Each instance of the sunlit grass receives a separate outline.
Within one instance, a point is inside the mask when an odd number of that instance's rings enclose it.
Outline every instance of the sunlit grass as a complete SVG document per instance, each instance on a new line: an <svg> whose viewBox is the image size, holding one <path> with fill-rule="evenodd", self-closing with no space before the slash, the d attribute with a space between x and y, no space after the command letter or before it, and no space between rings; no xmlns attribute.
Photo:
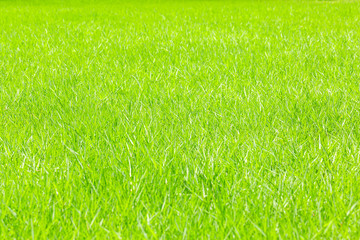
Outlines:
<svg viewBox="0 0 360 240"><path fill-rule="evenodd" d="M119 3L104 1L95 3L0 1L0 235L2 239L85 238L163 239L290 238L359 238L360 163L360 91L359 87L360 67L360 6L359 2L225 1L148 2Z"/></svg>

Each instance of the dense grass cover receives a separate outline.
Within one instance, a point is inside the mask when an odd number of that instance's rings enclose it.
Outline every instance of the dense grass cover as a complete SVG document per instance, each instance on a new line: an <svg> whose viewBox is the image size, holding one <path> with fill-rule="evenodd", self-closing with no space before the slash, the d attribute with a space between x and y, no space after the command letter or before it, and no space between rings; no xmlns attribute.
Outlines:
<svg viewBox="0 0 360 240"><path fill-rule="evenodd" d="M360 221L359 203L360 197L360 91L359 87L360 67L360 4L354 1L322 2L262 1L108 2L104 1L91 3L63 1L52 2L0 1L0 239L55 238L191 239L260 238L358 238Z"/></svg>

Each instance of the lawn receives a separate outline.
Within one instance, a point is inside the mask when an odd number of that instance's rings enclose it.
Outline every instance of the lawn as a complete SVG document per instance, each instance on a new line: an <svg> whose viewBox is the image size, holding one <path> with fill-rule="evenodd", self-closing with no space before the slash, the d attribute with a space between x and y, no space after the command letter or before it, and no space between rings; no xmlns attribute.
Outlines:
<svg viewBox="0 0 360 240"><path fill-rule="evenodd" d="M0 0L0 239L296 239L359 239L360 233L360 1L165 1L77 1L64 0L28 1Z"/></svg>

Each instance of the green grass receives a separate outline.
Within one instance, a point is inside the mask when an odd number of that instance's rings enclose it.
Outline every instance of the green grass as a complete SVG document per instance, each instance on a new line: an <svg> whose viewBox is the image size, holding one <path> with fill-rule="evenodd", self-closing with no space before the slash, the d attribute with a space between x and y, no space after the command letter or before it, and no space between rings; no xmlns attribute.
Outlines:
<svg viewBox="0 0 360 240"><path fill-rule="evenodd" d="M262 239L356 239L360 237L360 19L360 3L355 1L235 1L119 2L103 0L99 2L41 1L0 1L0 239L86 239L90 238L129 239Z"/></svg>

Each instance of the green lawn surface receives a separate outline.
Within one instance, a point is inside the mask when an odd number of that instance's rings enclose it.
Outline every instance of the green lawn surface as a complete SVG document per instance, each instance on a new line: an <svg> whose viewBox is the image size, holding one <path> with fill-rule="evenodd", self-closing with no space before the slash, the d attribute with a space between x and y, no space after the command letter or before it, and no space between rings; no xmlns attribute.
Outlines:
<svg viewBox="0 0 360 240"><path fill-rule="evenodd" d="M0 239L360 239L360 2L354 1L78 1L6 1L0 1Z"/></svg>

